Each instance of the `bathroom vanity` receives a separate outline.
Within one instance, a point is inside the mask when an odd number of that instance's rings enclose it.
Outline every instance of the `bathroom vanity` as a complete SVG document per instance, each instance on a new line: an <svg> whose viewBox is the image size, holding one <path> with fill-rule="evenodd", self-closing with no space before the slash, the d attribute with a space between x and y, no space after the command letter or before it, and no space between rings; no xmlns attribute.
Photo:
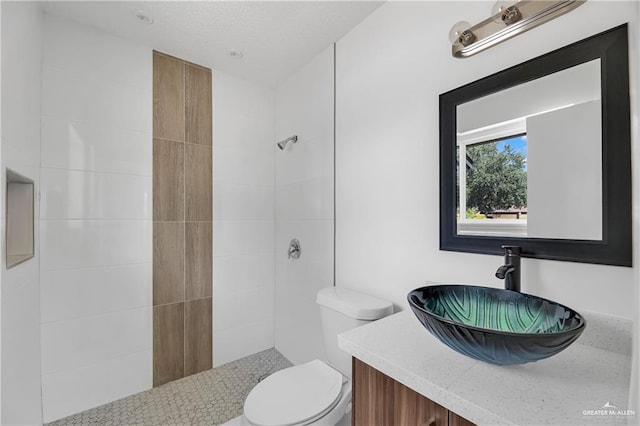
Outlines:
<svg viewBox="0 0 640 426"><path fill-rule="evenodd" d="M624 424L638 420L627 409L631 371L631 323L623 320L586 316L589 326L581 338L560 354L537 362L512 366L497 366L469 358L450 349L425 330L410 311L404 311L339 335L339 347L353 356L353 424L423 424L434 425L505 424Z"/></svg>

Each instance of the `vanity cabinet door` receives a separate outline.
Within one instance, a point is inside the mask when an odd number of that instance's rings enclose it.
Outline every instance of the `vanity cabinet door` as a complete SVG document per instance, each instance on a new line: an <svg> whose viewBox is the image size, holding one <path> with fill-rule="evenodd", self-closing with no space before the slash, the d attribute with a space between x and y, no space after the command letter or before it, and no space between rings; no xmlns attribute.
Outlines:
<svg viewBox="0 0 640 426"><path fill-rule="evenodd" d="M352 426L394 425L394 380L355 358L352 358Z"/></svg>
<svg viewBox="0 0 640 426"><path fill-rule="evenodd" d="M448 420L448 410L398 382L394 380L393 409L393 425L447 426Z"/></svg>
<svg viewBox="0 0 640 426"><path fill-rule="evenodd" d="M352 425L359 426L474 426L471 422L459 416L409 388L396 381L356 358L352 358L352 367L353 387L352 392Z"/></svg>

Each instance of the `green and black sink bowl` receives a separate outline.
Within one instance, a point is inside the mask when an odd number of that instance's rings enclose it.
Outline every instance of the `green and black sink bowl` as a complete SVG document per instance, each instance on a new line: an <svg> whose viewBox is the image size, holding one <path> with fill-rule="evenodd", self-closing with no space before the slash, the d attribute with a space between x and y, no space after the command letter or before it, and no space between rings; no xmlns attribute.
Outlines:
<svg viewBox="0 0 640 426"><path fill-rule="evenodd" d="M424 327L442 342L461 354L490 363L500 365L511 365L532 362L552 356L565 349L578 338L585 328L586 322L580 314L567 307L549 300L527 294L502 289L465 285L435 285L415 289L408 294L408 301L411 308Z"/></svg>

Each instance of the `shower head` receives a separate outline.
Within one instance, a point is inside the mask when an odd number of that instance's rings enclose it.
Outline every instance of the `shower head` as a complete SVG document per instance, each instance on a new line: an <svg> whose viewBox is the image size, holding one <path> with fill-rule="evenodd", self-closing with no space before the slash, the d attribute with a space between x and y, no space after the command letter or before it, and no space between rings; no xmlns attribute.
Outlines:
<svg viewBox="0 0 640 426"><path fill-rule="evenodd" d="M284 140L277 143L277 145L280 150L284 150L287 145L289 142L294 143L296 143L298 139L297 135L295 135L293 136L288 138Z"/></svg>

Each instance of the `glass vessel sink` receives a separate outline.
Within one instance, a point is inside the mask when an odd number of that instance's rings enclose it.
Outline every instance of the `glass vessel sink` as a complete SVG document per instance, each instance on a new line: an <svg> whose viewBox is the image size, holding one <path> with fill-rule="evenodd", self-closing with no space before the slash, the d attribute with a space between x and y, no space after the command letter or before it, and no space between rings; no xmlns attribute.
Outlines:
<svg viewBox="0 0 640 426"><path fill-rule="evenodd" d="M442 342L458 352L473 358L497 365L512 365L536 361L555 355L573 343L585 329L586 323L583 317L572 309L552 301L531 295L502 289L465 285L433 285L412 290L407 296L410 307L424 327Z"/></svg>

